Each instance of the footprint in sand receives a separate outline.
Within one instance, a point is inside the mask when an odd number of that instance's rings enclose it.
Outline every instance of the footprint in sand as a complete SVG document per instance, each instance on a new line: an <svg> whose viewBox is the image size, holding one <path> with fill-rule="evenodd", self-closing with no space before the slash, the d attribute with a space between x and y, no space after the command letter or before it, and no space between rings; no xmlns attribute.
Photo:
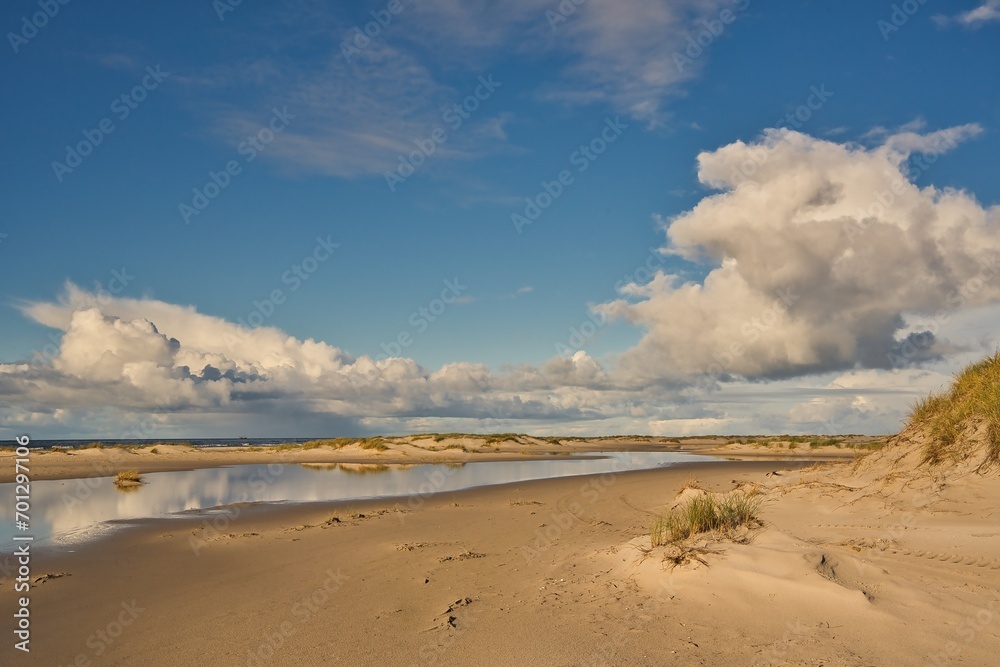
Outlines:
<svg viewBox="0 0 1000 667"><path fill-rule="evenodd" d="M436 626L427 630L428 631L450 628L457 629L459 620L457 613L459 609L471 605L474 600L470 597L465 597L452 602L445 611L436 618L441 619Z"/></svg>

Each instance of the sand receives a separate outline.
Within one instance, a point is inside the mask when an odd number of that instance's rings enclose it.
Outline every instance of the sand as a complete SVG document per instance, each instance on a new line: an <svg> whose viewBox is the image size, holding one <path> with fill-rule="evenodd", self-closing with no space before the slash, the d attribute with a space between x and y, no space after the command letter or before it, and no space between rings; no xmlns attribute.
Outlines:
<svg viewBox="0 0 1000 667"><path fill-rule="evenodd" d="M32 589L33 650L29 659L14 655L10 638L0 648L2 664L93 665L633 665L989 665L1000 650L1000 486L997 475L899 475L886 480L882 463L729 461L613 475L546 480L435 495L413 502L393 500L314 505L229 508L216 528L201 518L148 521L71 552L38 552L33 563L34 575L63 575L38 582ZM717 492L756 486L766 499L763 527L745 534L740 543L705 538L696 542L699 559L677 567L663 560L667 549L649 547L649 528L655 515L670 509L686 484ZM0 593L0 608L13 609L15 597L8 582Z"/></svg>

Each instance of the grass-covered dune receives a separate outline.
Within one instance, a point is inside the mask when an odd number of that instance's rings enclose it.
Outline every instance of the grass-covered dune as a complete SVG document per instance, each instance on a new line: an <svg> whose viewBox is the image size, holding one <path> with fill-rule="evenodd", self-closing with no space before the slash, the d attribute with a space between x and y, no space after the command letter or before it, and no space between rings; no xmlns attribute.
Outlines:
<svg viewBox="0 0 1000 667"><path fill-rule="evenodd" d="M915 403L912 409L906 426L898 435L890 438L885 447L858 461L856 472L872 472L890 476L919 471L936 476L952 476L976 473L983 475L1000 470L1000 361L1000 352L970 365L955 375L952 385L943 393L933 393Z"/></svg>
<svg viewBox="0 0 1000 667"><path fill-rule="evenodd" d="M1000 462L1000 351L993 356L971 365L958 374L951 388L945 393L933 394L918 402L913 408L908 428L922 432L926 440L922 451L924 463L937 464L948 460L959 461L971 457L981 458L980 467L989 467Z"/></svg>

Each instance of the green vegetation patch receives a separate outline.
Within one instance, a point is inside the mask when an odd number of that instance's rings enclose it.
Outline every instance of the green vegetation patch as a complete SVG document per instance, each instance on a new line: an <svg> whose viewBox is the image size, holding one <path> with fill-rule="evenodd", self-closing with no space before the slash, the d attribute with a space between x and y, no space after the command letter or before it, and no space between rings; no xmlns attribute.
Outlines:
<svg viewBox="0 0 1000 667"><path fill-rule="evenodd" d="M959 458L958 443L960 436L970 428L983 423L987 450L983 466L1000 463L1000 351L991 357L970 365L958 374L949 390L941 394L931 394L914 405L910 414L910 425L925 428L931 437L923 449L923 462L935 465L947 460Z"/></svg>
<svg viewBox="0 0 1000 667"><path fill-rule="evenodd" d="M651 541L653 547L679 543L695 535L708 532L727 533L741 527L755 528L762 525L759 515L765 500L763 496L736 491L722 496L707 494L694 497L665 515L657 518L651 529Z"/></svg>

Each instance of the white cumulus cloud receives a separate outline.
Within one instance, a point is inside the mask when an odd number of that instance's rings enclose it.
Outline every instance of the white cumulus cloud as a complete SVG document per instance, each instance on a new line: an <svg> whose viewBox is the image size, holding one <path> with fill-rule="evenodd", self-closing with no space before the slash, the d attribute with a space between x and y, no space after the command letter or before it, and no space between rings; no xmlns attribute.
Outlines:
<svg viewBox="0 0 1000 667"><path fill-rule="evenodd" d="M971 125L923 135L912 132L888 136L878 148L837 143L786 130L769 130L756 142L739 141L698 156L699 179L722 192L705 197L696 207L664 223L669 244L662 250L710 268L703 280L692 281L660 272L650 283L625 285L620 299L597 307L607 316L621 318L648 330L638 345L624 353L618 373L635 378L677 381L699 375L775 378L859 367L888 368L954 351L935 335L934 324L961 310L999 300L1000 207L984 207L969 193L913 183L940 153L978 132L979 127ZM925 331L907 330L909 321L931 322Z"/></svg>

